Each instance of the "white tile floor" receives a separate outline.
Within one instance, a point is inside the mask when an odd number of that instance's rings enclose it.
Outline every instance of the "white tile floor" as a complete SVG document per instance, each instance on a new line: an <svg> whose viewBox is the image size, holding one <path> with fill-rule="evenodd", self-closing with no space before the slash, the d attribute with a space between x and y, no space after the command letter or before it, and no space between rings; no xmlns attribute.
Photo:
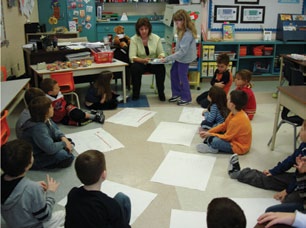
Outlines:
<svg viewBox="0 0 306 228"><path fill-rule="evenodd" d="M150 105L147 109L158 113L139 127L130 127L106 122L102 127L121 142L126 147L106 153L106 157L108 172L108 180L142 190L158 194L152 202L136 220L131 226L135 228L168 228L170 225L171 209L205 212L208 204L213 198L222 196L234 198L260 198L271 199L273 192L255 188L238 182L229 178L227 174L227 170L229 155L221 154L211 154L205 155L197 153L195 147L201 140L198 135L194 136L190 147L186 146L148 142L148 138L161 121L172 122L177 122L183 108L174 104L159 101L156 94L150 88L151 78L147 76L142 85L142 93L147 95ZM242 168L248 166L262 170L273 166L292 152L293 148L292 135L293 129L288 126L283 126L278 133L275 150L271 151L266 145L272 132L276 100L271 97L277 85L278 81L255 81L253 89L255 93L258 105L257 112L252 122L253 132L253 141L251 150L248 154L239 157ZM152 177L170 150L203 156L210 156L216 159L207 187L205 191L173 186L150 181ZM66 169L49 171L30 171L28 176L34 180L40 180L45 179L45 175L48 173L61 183L60 187L56 195L57 202L65 197L72 187L80 185L79 181L75 175L73 166ZM78 127L60 125L61 130L66 134L100 127L99 123L92 123L86 126ZM9 118L9 126L14 126L19 113L24 108L20 104ZM201 83L201 91L191 89L194 98L201 92L210 87L209 83ZM80 84L76 87L81 99L84 95L87 84ZM168 77L166 83L166 97L170 98L171 92ZM111 111L104 111L107 118L122 110L118 109ZM14 128L12 128L11 140L15 138ZM250 205L243 210L252 211L252 205ZM187 107L199 107L194 102ZM61 205L56 205L55 210L63 209ZM254 223L256 218L247 218ZM248 224L252 228L255 224Z"/></svg>

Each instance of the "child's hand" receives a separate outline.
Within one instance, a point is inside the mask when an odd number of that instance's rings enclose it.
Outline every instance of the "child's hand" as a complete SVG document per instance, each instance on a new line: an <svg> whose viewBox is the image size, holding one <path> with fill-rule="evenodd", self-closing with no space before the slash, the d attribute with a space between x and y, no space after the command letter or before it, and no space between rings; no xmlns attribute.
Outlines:
<svg viewBox="0 0 306 228"><path fill-rule="evenodd" d="M273 197L273 198L282 202L286 196L287 194L286 190L283 190L283 191L276 193Z"/></svg>
<svg viewBox="0 0 306 228"><path fill-rule="evenodd" d="M59 183L47 174L47 190L52 192L56 192L59 186Z"/></svg>
<svg viewBox="0 0 306 228"><path fill-rule="evenodd" d="M201 138L206 138L210 136L211 136L209 132L207 131L203 131L205 130L201 131L200 130L200 134L199 132Z"/></svg>
<svg viewBox="0 0 306 228"><path fill-rule="evenodd" d="M206 111L207 112L209 111L207 109L203 109L202 114L203 117Z"/></svg>
<svg viewBox="0 0 306 228"><path fill-rule="evenodd" d="M303 158L300 154L297 158L296 156L296 164L298 164L293 166L300 172L298 173L306 173L306 156L303 156Z"/></svg>
<svg viewBox="0 0 306 228"><path fill-rule="evenodd" d="M264 170L263 173L264 174L267 176L272 176L272 174L268 171L270 170Z"/></svg>
<svg viewBox="0 0 306 228"><path fill-rule="evenodd" d="M61 139L64 143L65 141L66 146L66 150L67 149L69 153L71 153L73 149L73 145L66 137L62 137Z"/></svg>
<svg viewBox="0 0 306 228"><path fill-rule="evenodd" d="M214 85L220 88L223 88L225 86L223 82L216 82Z"/></svg>
<svg viewBox="0 0 306 228"><path fill-rule="evenodd" d="M45 181L38 181L37 183L41 186L44 191L48 190L47 189L47 185Z"/></svg>

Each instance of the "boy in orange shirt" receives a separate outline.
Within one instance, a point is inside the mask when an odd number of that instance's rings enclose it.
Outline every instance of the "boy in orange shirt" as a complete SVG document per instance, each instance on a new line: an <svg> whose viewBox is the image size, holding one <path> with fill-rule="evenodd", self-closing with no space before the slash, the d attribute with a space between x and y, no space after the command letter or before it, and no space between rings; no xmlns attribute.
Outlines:
<svg viewBox="0 0 306 228"><path fill-rule="evenodd" d="M206 139L207 144L203 143L197 145L197 151L201 153L209 152L210 153L216 153L220 152L229 153L233 153L241 155L247 153L251 147L252 135L252 130L250 121L247 115L242 109L246 104L248 100L247 94L243 91L238 90L234 90L228 95L227 102L227 106L230 110L230 112L224 123L220 124L213 128L208 131L200 130L200 137Z"/></svg>

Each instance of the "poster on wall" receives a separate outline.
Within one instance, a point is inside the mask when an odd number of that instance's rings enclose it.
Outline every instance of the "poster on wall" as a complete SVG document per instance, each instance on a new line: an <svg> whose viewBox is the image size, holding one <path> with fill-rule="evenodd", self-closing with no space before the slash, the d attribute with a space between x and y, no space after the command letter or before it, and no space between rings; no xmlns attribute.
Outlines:
<svg viewBox="0 0 306 228"><path fill-rule="evenodd" d="M225 22L236 23L238 22L239 12L239 6L235 6L219 5L215 5L214 10L214 22L217 23L223 23Z"/></svg>
<svg viewBox="0 0 306 228"><path fill-rule="evenodd" d="M241 19L240 23L264 23L265 13L265 7L263 6L258 6L254 7L248 6L242 6L241 9Z"/></svg>

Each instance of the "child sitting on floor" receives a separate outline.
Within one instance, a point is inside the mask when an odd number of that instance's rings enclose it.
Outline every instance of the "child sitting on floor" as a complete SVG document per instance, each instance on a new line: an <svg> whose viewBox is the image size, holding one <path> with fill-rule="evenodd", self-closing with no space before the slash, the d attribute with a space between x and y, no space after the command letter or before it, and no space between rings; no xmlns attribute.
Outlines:
<svg viewBox="0 0 306 228"><path fill-rule="evenodd" d="M103 110L109 110L116 109L118 104L117 97L120 97L112 91L110 83L113 77L113 73L110 71L103 71L96 79L95 81L91 82L90 87L87 92L85 99L85 105L88 109Z"/></svg>
<svg viewBox="0 0 306 228"><path fill-rule="evenodd" d="M73 187L68 194L66 208L66 215L65 228L85 227L88 228L102 227L125 228L131 227L129 225L131 213L131 203L129 197L120 192L118 193L112 198L101 191L101 186L107 176L105 157L103 153L97 150L88 150L76 157L75 166L75 170L79 179L84 185L80 187Z"/></svg>
<svg viewBox="0 0 306 228"><path fill-rule="evenodd" d="M87 113L79 109L75 106L67 103L63 95L60 90L60 88L56 80L49 78L44 78L41 83L41 89L45 92L47 97L51 100L54 108L54 115L52 118L53 121L57 123L61 123L65 125L71 125L82 126L87 124L91 122L91 121L95 121L103 124L105 119L103 112L98 112L92 109L91 113Z"/></svg>
<svg viewBox="0 0 306 228"><path fill-rule="evenodd" d="M20 114L15 126L16 136L18 139L22 138L22 127L25 122L31 118L30 112L28 108L26 107ZM32 100L33 99L38 96L45 96L45 93L40 89L35 87L31 87L25 91L24 99L25 101L27 106L29 106L29 105Z"/></svg>
<svg viewBox="0 0 306 228"><path fill-rule="evenodd" d="M236 90L241 90L247 93L248 97L248 101L246 105L243 109L246 113L248 116L250 120L252 120L255 114L256 110L256 101L255 96L251 88L252 88L251 80L252 76L252 72L248 71L250 70L243 69L241 70L240 70L236 73L235 80Z"/></svg>
<svg viewBox="0 0 306 228"><path fill-rule="evenodd" d="M224 122L229 113L229 109L227 107L227 99L224 90L216 86L212 86L209 91L208 94L208 99L210 103L207 109L203 111L204 120L201 123L201 128L205 130L207 130Z"/></svg>
<svg viewBox="0 0 306 228"><path fill-rule="evenodd" d="M210 82L211 86L216 86L222 88L225 92L227 96L233 81L232 74L229 70L228 68L230 60L229 56L228 55L224 53L225 54L220 54L217 58L216 63L217 61L217 68L214 73L214 75L211 80ZM196 98L197 103L200 104L202 108L207 108L209 104L209 102L207 98L208 94L208 91L205 91Z"/></svg>
<svg viewBox="0 0 306 228"><path fill-rule="evenodd" d="M274 211L293 212L296 210L305 211L303 203L303 198L299 194L297 186L297 179L300 175L297 168L295 172L286 172L290 169L297 166L299 161L299 157L306 157L306 120L304 120L302 127L300 131L300 138L302 142L297 150L294 151L292 155L289 156L284 160L271 169L267 170L261 171L255 169L245 168L240 171L240 166L239 161L237 155L232 155L229 164L228 172L231 178L250 185L260 188L271 190L280 191L274 195L274 198L281 201L282 205L273 206L267 209L267 211ZM305 182L302 184L305 185Z"/></svg>
<svg viewBox="0 0 306 228"><path fill-rule="evenodd" d="M43 181L35 182L27 178L26 174L33 164L33 154L31 144L30 144L23 140L14 140L7 143L1 147L1 168L4 172L1 176L1 215L9 227L43 227L56 228L64 226L65 214L63 210L52 213L55 202L54 194L57 190L60 184L47 174L47 184Z"/></svg>
<svg viewBox="0 0 306 228"><path fill-rule="evenodd" d="M244 154L248 152L251 146L252 138L252 130L250 121L245 113L242 109L246 104L248 99L247 94L243 91L235 90L230 92L227 99L227 107L229 108L230 112L226 119L224 123L220 124L213 128L207 131L200 131L200 137L208 140L203 141L208 143L207 144L203 143L197 145L197 151L201 153L209 152L212 153L224 152L225 153L231 153Z"/></svg>
<svg viewBox="0 0 306 228"><path fill-rule="evenodd" d="M52 104L50 99L45 96L37 96L30 102L29 109L31 115L31 119L30 119L23 124L22 131L23 131L22 138L31 144L33 148L34 163L33 164L32 169L38 170L46 168L64 168L70 166L75 156L72 153L73 148L73 144L58 128L54 122L50 119L54 113Z"/></svg>

